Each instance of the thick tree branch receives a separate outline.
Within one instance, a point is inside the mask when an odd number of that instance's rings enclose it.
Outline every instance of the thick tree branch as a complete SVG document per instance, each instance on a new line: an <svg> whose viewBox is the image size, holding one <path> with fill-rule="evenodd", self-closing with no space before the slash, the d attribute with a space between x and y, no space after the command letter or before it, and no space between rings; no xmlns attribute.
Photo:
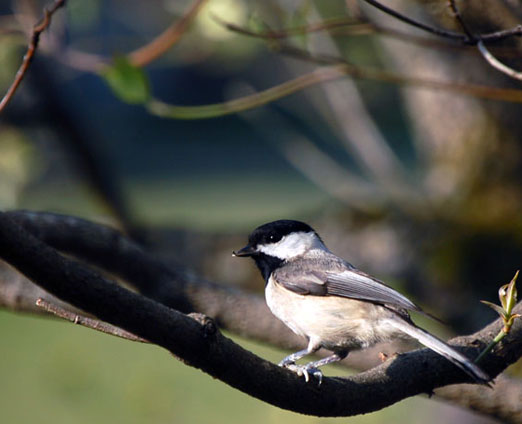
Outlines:
<svg viewBox="0 0 522 424"><path fill-rule="evenodd" d="M294 374L265 361L244 350L220 334L209 319L196 320L116 285L76 262L62 256L21 228L7 214L0 214L0 256L6 260L51 293L107 322L122 328L166 348L190 365L197 367L246 393L283 408L299 412L323 416L351 415L378 410L399 400L419 393L428 392L438 386L467 381L467 377L442 358L426 349L400 355L380 366L347 379L326 378L320 388L304 382ZM492 375L496 375L521 355L522 324L517 323L501 348L486 358L483 367ZM478 346L482 345L501 327L498 321L472 336L459 338L452 341L460 346L472 344L477 347L460 347L469 355L476 354Z"/></svg>

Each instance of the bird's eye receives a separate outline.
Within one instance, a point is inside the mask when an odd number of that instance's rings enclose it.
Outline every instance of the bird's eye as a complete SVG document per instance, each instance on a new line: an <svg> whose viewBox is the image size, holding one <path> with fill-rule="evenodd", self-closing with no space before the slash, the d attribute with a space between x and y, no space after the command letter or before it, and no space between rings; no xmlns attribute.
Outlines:
<svg viewBox="0 0 522 424"><path fill-rule="evenodd" d="M281 236L277 234L270 234L269 237L268 236L270 242L274 243L279 241L280 239L281 241Z"/></svg>

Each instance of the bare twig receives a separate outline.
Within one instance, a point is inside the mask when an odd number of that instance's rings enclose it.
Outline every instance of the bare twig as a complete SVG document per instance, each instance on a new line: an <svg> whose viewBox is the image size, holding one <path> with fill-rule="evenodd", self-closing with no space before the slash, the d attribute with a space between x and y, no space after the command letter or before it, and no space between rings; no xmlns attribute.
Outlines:
<svg viewBox="0 0 522 424"><path fill-rule="evenodd" d="M457 40L463 42L467 42L469 41L466 35L457 32L449 31L439 28L431 26L421 22L415 20L407 16L400 13L393 9L386 6L375 0L363 0L367 3L387 14L414 27L418 28L436 35L451 39Z"/></svg>
<svg viewBox="0 0 522 424"><path fill-rule="evenodd" d="M464 24L463 28L465 34L454 32L431 26L413 19L390 8L375 0L363 0L367 3L387 14L395 18L412 26L442 37L459 41L465 44L476 45L480 39L485 42L495 42L514 36L522 36L522 25L518 25L511 29L492 32L473 36ZM461 20L460 12L455 14L457 19ZM450 0L450 5L453 9L452 3L455 4L454 0Z"/></svg>
<svg viewBox="0 0 522 424"><path fill-rule="evenodd" d="M44 8L44 16L40 22L33 28L33 30L26 54L25 54L21 65L17 72L13 82L0 102L0 114L11 100L27 72L38 47L41 33L50 26L52 15L60 8L65 5L66 0L55 0L54 4L49 8Z"/></svg>
<svg viewBox="0 0 522 424"><path fill-rule="evenodd" d="M476 54L476 49L471 45L464 45L456 43L450 43L431 37L418 36L407 32L379 25L373 22L355 22L351 19L344 18L312 23L307 26L292 27L274 30L254 31L242 26L226 21L220 17L215 17L216 21L225 28L231 31L245 36L267 40L283 40L293 36L322 31L331 31L333 36L339 35L348 36L361 36L374 34L394 38L405 42L427 47L433 47L443 49L459 50L461 52ZM499 41L505 38L522 35L522 24L515 28L482 35L483 39L491 41ZM507 47L495 47L495 53L504 57L518 57L519 53L515 48Z"/></svg>
<svg viewBox="0 0 522 424"><path fill-rule="evenodd" d="M172 46L176 44L185 33L195 18L207 1L208 0L195 0L189 6L180 19L175 21L164 31L147 44L127 53L127 58L133 65L141 67L147 65L160 57L168 51ZM96 54L80 51L70 47L62 47L56 37L52 37L47 44L46 48L47 52L53 53L54 58L64 64L75 69L86 72L98 73L111 64L111 58Z"/></svg>
<svg viewBox="0 0 522 424"><path fill-rule="evenodd" d="M480 53L489 64L496 69L514 79L522 80L522 72L515 71L515 70L500 62L486 47L484 43L484 39L481 37L476 37L471 31L464 20L456 3L456 0L449 0L449 5L457 21L470 40L474 40Z"/></svg>
<svg viewBox="0 0 522 424"><path fill-rule="evenodd" d="M499 71L507 75L512 78L519 80L522 80L522 72L514 70L501 62L487 49L482 40L480 40L477 44L478 49L486 61L493 67Z"/></svg>
<svg viewBox="0 0 522 424"><path fill-rule="evenodd" d="M356 66L347 63L342 59L337 59L339 64L332 66L320 68L280 84L259 92L225 102L219 103L195 106L184 106L166 103L157 99L152 99L145 105L151 114L164 118L189 120L194 119L205 119L219 117L256 108L280 99L317 84L339 79L348 75L356 78L374 80L396 84L447 91L479 98L512 102L518 103L522 102L522 90L494 87L481 85L439 81L416 77L412 77L374 68ZM300 50L300 58L324 63L330 59L323 56L314 57ZM293 55L298 56L298 49L292 49Z"/></svg>
<svg viewBox="0 0 522 424"><path fill-rule="evenodd" d="M522 25L517 25L511 29L501 30L490 33L480 35L480 39L485 42L495 42L499 41L515 36L519 37L522 36Z"/></svg>
<svg viewBox="0 0 522 424"><path fill-rule="evenodd" d="M344 18L330 19L323 22L318 22L296 27L279 30L268 30L260 32L250 30L246 28L227 21L220 17L212 13L212 18L219 24L225 28L233 32L251 37L276 40L277 39L285 39L291 37L310 33L349 27L353 31L357 32L358 31L367 32L374 29L374 25L370 23L354 21L354 18Z"/></svg>
<svg viewBox="0 0 522 424"><path fill-rule="evenodd" d="M79 325L99 331L103 333L111 335L128 340L143 343L150 343L149 341L133 334L120 328L92 318L87 317L65 309L57 305L40 298L36 302L37 306L54 315Z"/></svg>
<svg viewBox="0 0 522 424"><path fill-rule="evenodd" d="M247 110L264 105L316 84L341 78L347 74L344 66L333 66L321 68L265 90L236 99L221 103L199 106L183 106L168 104L156 99L151 100L146 106L152 114L162 117L176 119L202 119L222 116Z"/></svg>
<svg viewBox="0 0 522 424"><path fill-rule="evenodd" d="M197 15L205 4L207 0L195 0L188 8L183 15L182 18L175 22L148 44L128 54L127 56L130 62L135 66L141 67L152 62L162 55L178 42L181 37L186 31Z"/></svg>
<svg viewBox="0 0 522 424"><path fill-rule="evenodd" d="M455 18L470 41L475 41L476 39L475 37L465 22L456 3L456 0L448 0L448 3L451 10Z"/></svg>

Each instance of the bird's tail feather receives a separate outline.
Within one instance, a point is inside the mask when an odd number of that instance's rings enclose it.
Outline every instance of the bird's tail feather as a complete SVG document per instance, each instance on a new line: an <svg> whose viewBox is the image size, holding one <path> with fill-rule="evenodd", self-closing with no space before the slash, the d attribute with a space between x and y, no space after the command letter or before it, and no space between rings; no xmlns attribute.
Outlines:
<svg viewBox="0 0 522 424"><path fill-rule="evenodd" d="M389 322L395 327L447 359L465 372L479 383L488 385L491 379L485 372L468 358L441 340L424 330L407 321L394 319Z"/></svg>

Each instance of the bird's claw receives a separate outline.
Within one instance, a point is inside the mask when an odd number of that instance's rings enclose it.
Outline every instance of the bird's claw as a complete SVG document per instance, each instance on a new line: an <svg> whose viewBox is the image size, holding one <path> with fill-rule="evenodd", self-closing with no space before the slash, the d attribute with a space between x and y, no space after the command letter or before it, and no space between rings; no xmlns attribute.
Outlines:
<svg viewBox="0 0 522 424"><path fill-rule="evenodd" d="M318 386L320 386L322 382L323 374L320 370L312 365L312 363L305 365L298 365L294 363L286 363L285 364L283 360L279 365L288 369L294 372L299 376L304 376L305 381L308 382L310 381L310 374L318 380Z"/></svg>

